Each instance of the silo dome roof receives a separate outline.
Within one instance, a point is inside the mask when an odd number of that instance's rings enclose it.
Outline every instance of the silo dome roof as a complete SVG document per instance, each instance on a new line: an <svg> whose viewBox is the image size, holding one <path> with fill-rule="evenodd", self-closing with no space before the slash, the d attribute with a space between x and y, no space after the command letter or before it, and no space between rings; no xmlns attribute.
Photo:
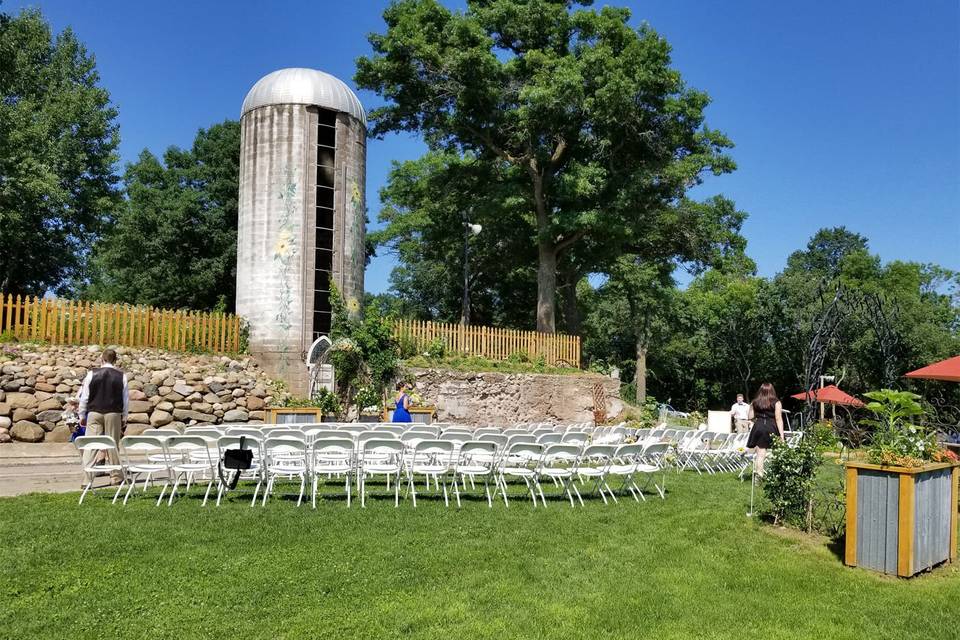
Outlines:
<svg viewBox="0 0 960 640"><path fill-rule="evenodd" d="M365 112L357 96L342 80L322 71L305 68L287 68L275 71L263 77L250 89L243 102L241 116L252 110L263 106L283 104L301 104L312 105L346 113L366 124Z"/></svg>

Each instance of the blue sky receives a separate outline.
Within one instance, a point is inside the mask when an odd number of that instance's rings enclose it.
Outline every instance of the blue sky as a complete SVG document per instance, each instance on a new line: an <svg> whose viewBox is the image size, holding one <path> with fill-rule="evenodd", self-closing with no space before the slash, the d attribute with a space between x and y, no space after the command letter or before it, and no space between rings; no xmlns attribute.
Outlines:
<svg viewBox="0 0 960 640"><path fill-rule="evenodd" d="M885 260L909 259L960 269L960 6L955 0L880 2L821 1L811 2L650 0L602 3L632 6L634 24L644 19L667 38L674 48L674 62L689 84L712 95L707 124L725 131L737 145L733 152L740 169L732 175L709 179L694 195L726 194L751 215L743 230L762 275L771 275L820 227L842 224L869 237L871 248ZM238 116L244 95L257 79L276 68L299 66L319 68L352 83L355 58L369 52L366 34L382 29L382 1L251 2L140 2L104 0L6 1L0 8L14 13L24 6L39 6L57 31L70 24L96 57L102 80L120 111L122 161L132 161L144 147L159 153L169 145L189 146L198 128ZM417 139L395 136L369 143L367 195L374 225L379 205L376 195L393 161L418 157L424 148ZM384 291L393 260L383 255L367 269L367 290ZM377 105L376 95L358 93L367 109Z"/></svg>

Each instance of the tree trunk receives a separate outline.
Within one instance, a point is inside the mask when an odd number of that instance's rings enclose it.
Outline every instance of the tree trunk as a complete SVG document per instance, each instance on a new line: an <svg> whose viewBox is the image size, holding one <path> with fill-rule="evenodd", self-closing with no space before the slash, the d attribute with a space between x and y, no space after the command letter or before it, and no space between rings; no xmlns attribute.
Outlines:
<svg viewBox="0 0 960 640"><path fill-rule="evenodd" d="M645 403L647 394L646 389L646 377L647 369L646 364L647 346L642 339L638 338L636 345L636 366L635 377L636 399L637 404L642 405Z"/></svg>
<svg viewBox="0 0 960 640"><path fill-rule="evenodd" d="M577 301L576 289L580 276L575 270L571 269L561 269L562 287L562 296L564 328L567 333L579 336L582 324L582 319Z"/></svg>
<svg viewBox="0 0 960 640"><path fill-rule="evenodd" d="M551 333L555 333L555 310L557 251L553 242L541 240L538 247L538 268L537 279L538 289L537 312L537 331Z"/></svg>

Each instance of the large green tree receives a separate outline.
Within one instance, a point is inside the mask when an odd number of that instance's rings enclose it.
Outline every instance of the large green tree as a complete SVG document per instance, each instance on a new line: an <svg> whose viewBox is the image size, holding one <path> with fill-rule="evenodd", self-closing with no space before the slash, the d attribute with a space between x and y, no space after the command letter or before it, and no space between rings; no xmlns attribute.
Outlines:
<svg viewBox="0 0 960 640"><path fill-rule="evenodd" d="M88 296L96 299L181 308L202 309L221 308L232 310L234 305L237 231L240 130L237 122L229 120L198 132L191 149L168 148L162 160L145 150L126 170L124 180L126 200L117 217L116 224L96 246Z"/></svg>
<svg viewBox="0 0 960 640"><path fill-rule="evenodd" d="M385 12L386 32L369 36L374 55L358 59L357 84L382 96L387 103L370 113L374 136L397 130L421 133L431 148L471 154L516 185L524 206L515 212L532 231L529 241L536 252L537 276L536 327L543 331L554 331L558 267L567 253L588 240L605 247L613 258L622 251L640 252L647 244L630 242L653 228L684 234L670 210L706 172L721 173L733 170L733 161L724 153L731 141L703 124L707 94L688 88L671 64L669 44L650 27L631 28L629 10L606 7L597 11L577 7L591 4L569 0L468 0L465 12L453 12L434 0L396 0Z"/></svg>
<svg viewBox="0 0 960 640"><path fill-rule="evenodd" d="M94 59L69 28L55 35L39 11L28 8L16 16L0 13L0 248L0 292L40 295L50 291L67 292L73 279L82 278L90 245L107 223L119 200L114 169L119 138L109 95L100 85Z"/></svg>

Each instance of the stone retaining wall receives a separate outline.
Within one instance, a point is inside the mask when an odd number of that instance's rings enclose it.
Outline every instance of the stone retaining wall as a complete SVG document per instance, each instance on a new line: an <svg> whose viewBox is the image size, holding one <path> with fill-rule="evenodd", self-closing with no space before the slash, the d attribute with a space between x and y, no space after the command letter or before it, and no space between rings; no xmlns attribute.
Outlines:
<svg viewBox="0 0 960 640"><path fill-rule="evenodd" d="M593 421L594 401L593 390L595 384L600 384L605 391L607 419L615 419L623 412L624 406L619 396L619 381L601 375L585 373L574 375L510 374L491 372L467 372L439 369L411 369L416 381L416 389L425 404L437 407L437 420L475 426L496 425L543 421L563 423Z"/></svg>
<svg viewBox="0 0 960 640"><path fill-rule="evenodd" d="M135 434L163 426L181 427L198 424L263 422L265 406L273 400L274 384L251 358L232 359L224 356L179 354L149 349L117 348L120 367L127 373L130 393L127 434ZM79 396L82 381L88 370L98 364L101 347L46 346L9 344L0 349L0 442L68 442L71 432L62 418L65 400Z"/></svg>

